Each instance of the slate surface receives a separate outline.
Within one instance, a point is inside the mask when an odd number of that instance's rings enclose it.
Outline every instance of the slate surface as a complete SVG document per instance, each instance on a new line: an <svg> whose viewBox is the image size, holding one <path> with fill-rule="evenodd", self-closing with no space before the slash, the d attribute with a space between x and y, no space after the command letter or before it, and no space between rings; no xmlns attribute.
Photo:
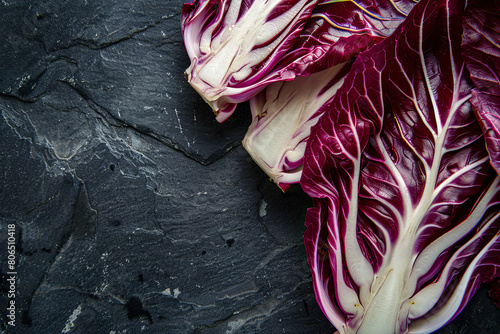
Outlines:
<svg viewBox="0 0 500 334"><path fill-rule="evenodd" d="M315 303L302 240L304 214L311 202L298 186L284 194L266 178L239 144L251 120L247 105L240 105L235 115L223 124L218 124L209 109L184 80L183 71L189 64L182 42L179 23L182 0L156 1L24 1L0 0L0 268L2 293L0 297L0 331L6 333L332 333L334 330ZM499 314L482 289L461 316L439 333L499 333ZM16 265L16 327L8 326L7 294L9 290L7 259L8 227L15 225Z"/></svg>

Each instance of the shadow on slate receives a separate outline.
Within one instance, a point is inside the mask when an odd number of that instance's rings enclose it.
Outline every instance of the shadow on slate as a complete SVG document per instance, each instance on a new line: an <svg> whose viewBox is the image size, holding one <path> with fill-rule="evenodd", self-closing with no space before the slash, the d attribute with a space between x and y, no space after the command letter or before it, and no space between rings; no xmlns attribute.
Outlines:
<svg viewBox="0 0 500 334"><path fill-rule="evenodd" d="M7 326L6 308L0 308L0 329L2 333L330 333L335 332L315 302L302 239L305 209L312 204L297 185L284 194L267 179L239 144L251 120L247 104L242 104L226 123L218 124L209 108L184 80L183 71L189 64L180 33L180 12L183 1L24 1L2 0L0 4L0 47L2 51L0 64L0 259L7 258L7 224L16 224L16 327ZM483 288L460 317L438 333L491 333L498 330L498 318ZM8 284L5 280L7 270L2 261L0 305L6 305Z"/></svg>

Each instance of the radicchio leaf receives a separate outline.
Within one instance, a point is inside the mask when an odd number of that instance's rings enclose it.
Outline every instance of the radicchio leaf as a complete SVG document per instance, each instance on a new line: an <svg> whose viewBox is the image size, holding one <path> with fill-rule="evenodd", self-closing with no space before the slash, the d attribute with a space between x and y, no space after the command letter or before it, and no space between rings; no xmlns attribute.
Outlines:
<svg viewBox="0 0 500 334"><path fill-rule="evenodd" d="M243 142L245 148L256 162L268 175L275 182L285 191L291 184L299 182L302 171L302 163L306 143L310 133L310 127L314 125L322 114L346 75L354 57L360 52L391 34L402 21L416 2L405 0L395 2L384 0L362 0L357 2L351 1L327 1L318 3L297 42L277 66L299 75L309 75L309 78L297 77L293 81L272 83L250 100L252 122Z"/></svg>
<svg viewBox="0 0 500 334"><path fill-rule="evenodd" d="M182 14L181 25L185 46L191 62L190 67L184 72L188 81L213 109L219 122L224 122L233 112L237 103L246 101L264 87L262 78L267 75L293 44L300 33L314 6L318 0L196 0L191 4L184 4ZM277 80L289 80L296 75L283 71L275 74Z"/></svg>
<svg viewBox="0 0 500 334"><path fill-rule="evenodd" d="M484 0L482 1L469 1L464 20L463 48L465 61L475 87L471 101L481 122L492 164L496 170L500 173L500 119L499 115L500 101L500 1Z"/></svg>
<svg viewBox="0 0 500 334"><path fill-rule="evenodd" d="M390 0L343 0L323 1L317 5L317 0L196 0L191 4L184 4L181 24L185 46L192 63L185 73L188 80L193 87L213 109L219 122L226 120L235 110L236 104L248 100L272 82L293 80L297 76L303 76L326 69L347 61L376 42L387 36L400 24L416 1L409 0L394 1Z"/></svg>
<svg viewBox="0 0 500 334"><path fill-rule="evenodd" d="M351 62L346 62L316 73L306 77L298 77L293 81L273 83L249 101L252 115L252 122L243 141L243 146L261 168L283 191L287 191L291 184L298 183L301 176L304 152L311 128L318 120L328 106L328 102L333 96L342 83L350 68Z"/></svg>
<svg viewBox="0 0 500 334"><path fill-rule="evenodd" d="M301 182L303 188L313 199L315 206L307 211L304 239L317 302L340 333L431 333L452 320L464 307L481 283L500 276L500 178L490 164L483 133L470 102L472 85L461 54L460 41L465 0L421 0L392 35L359 55L343 85L337 92L329 108L313 128L307 145Z"/></svg>
<svg viewBox="0 0 500 334"><path fill-rule="evenodd" d="M386 0L331 0L318 3L299 38L277 67L285 67L299 75L306 75L335 65L349 60L375 43L390 35L406 17L417 1L403 0L398 1Z"/></svg>

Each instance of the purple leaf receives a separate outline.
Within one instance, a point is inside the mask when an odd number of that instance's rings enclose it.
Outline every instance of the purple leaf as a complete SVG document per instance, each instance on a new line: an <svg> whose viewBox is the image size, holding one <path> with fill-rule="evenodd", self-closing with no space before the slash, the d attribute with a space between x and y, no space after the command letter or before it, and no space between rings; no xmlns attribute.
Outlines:
<svg viewBox="0 0 500 334"><path fill-rule="evenodd" d="M461 54L462 19L465 1L421 0L392 35L359 55L328 109L313 128L306 149L301 185L316 203L307 213L304 240L317 301L324 312L340 333L431 333L449 322L460 312L481 283L500 275L500 178L490 164L481 127L470 102L472 85Z"/></svg>
<svg viewBox="0 0 500 334"><path fill-rule="evenodd" d="M295 44L276 67L281 71L285 69L298 75L308 75L308 77L298 77L291 81L271 83L267 88L251 99L252 122L243 142L245 148L260 167L285 191L292 183L298 183L301 177L303 156L310 129L314 125L325 110L348 71L354 57L360 52L391 34L402 21L415 3L408 0L396 2L384 0L364 0L359 2L349 1L327 1L319 3L315 8L302 33Z"/></svg>
<svg viewBox="0 0 500 334"><path fill-rule="evenodd" d="M290 51L283 59L278 66L285 67L300 75L305 75L345 62L375 43L390 35L403 20L413 7L416 1L408 0L393 1L387 0L369 0L347 1L319 1L298 40Z"/></svg>
<svg viewBox="0 0 500 334"><path fill-rule="evenodd" d="M185 46L192 64L186 71L186 77L193 87L213 109L219 122L223 122L234 112L237 103L247 101L272 82L293 80L297 76L302 76L324 70L347 61L376 42L387 36L400 24L415 2L411 0L391 1L387 0L333 1L324 1L317 5L318 0L288 0L284 1L244 0L197 0L190 4L184 4L181 24Z"/></svg>
<svg viewBox="0 0 500 334"><path fill-rule="evenodd" d="M185 73L187 79L193 87L213 109L219 122L224 122L233 112L237 103L248 100L265 86L263 80L297 39L317 0L196 0L191 4L184 4L181 23L184 42L191 64ZM274 72L274 81L292 79L295 75L286 71Z"/></svg>
<svg viewBox="0 0 500 334"><path fill-rule="evenodd" d="M469 1L464 21L463 49L465 61L475 87L471 101L481 122L486 139L486 144L491 158L491 162L495 169L500 173L500 53L500 3L496 1Z"/></svg>

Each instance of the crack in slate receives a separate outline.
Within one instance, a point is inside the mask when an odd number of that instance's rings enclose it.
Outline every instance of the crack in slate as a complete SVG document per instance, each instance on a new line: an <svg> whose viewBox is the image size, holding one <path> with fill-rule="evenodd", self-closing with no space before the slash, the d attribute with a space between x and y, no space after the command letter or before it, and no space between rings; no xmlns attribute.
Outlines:
<svg viewBox="0 0 500 334"><path fill-rule="evenodd" d="M110 293L102 293L90 291L87 291L78 287L69 285L70 286L52 286L44 290L48 292L54 291L65 290L69 290L74 291L80 294L85 295L98 300L105 301L109 302L116 301L120 304L125 305L127 302L127 300L121 296Z"/></svg>
<svg viewBox="0 0 500 334"><path fill-rule="evenodd" d="M177 16L177 14L172 14L163 16L159 19L141 28L134 30L129 34L112 41L100 43L93 43L88 40L83 40L75 39L70 45L60 47L51 52L46 50L46 56L39 59L45 62L43 69L34 70L34 73L25 76L26 80L21 79L12 90L12 86L6 91L0 91L0 96L11 97L22 102L36 102L47 93L45 89L40 92L29 92L22 94L21 90L26 90L33 89L37 86L44 86L42 80L49 69L50 64L54 63L60 60L67 62L70 64L78 66L77 61L70 57L55 54L56 52L68 49L72 47L82 45L92 49L101 49L132 38L137 35L167 20ZM107 109L95 101L85 92L76 86L74 82L69 82L68 80L60 79L56 81L65 83L79 94L89 105L94 111L102 116L110 125L115 126L127 127L132 129L143 135L153 139L170 148L183 153L187 157L203 165L209 165L217 161L223 157L233 149L241 145L241 140L236 140L227 144L219 150L211 154L206 158L199 154L190 152L184 149L180 143L168 137L156 133L147 128L141 128L141 126L132 124L120 119L115 116ZM116 122L114 125L110 120L110 118ZM105 115L100 110L104 110Z"/></svg>
<svg viewBox="0 0 500 334"><path fill-rule="evenodd" d="M149 24L145 25L144 27L133 30L127 34L114 40L103 42L94 41L86 39L77 38L73 39L67 46L58 47L52 51L54 52L63 50L67 50L73 47L79 46L83 46L93 50L103 49L121 42L132 38L137 35L150 29L173 17L178 16L178 14L171 14L162 16L158 19ZM107 34L110 36L118 32L121 29L119 29Z"/></svg>
<svg viewBox="0 0 500 334"><path fill-rule="evenodd" d="M175 141L168 137L162 136L142 126L129 123L115 116L106 108L94 101L87 93L65 80L59 80L66 84L74 90L88 103L89 107L102 117L110 125L116 127L128 128L156 141L172 149L182 153L189 158L205 166L214 163L223 157L233 149L241 145L241 141L239 141L227 144L223 149L224 153L221 155L217 152L213 153L206 159L201 156L196 156L182 149L178 142Z"/></svg>
<svg viewBox="0 0 500 334"><path fill-rule="evenodd" d="M54 196L51 196L46 200L42 202L37 204L26 212L26 214L28 214L47 204L54 199Z"/></svg>
<svg viewBox="0 0 500 334"><path fill-rule="evenodd" d="M35 68L32 73L16 79L20 81L15 82L6 90L0 92L0 96L7 98L13 98L22 102L34 103L41 99L47 92L46 88L36 93L34 88L47 86L50 82L50 80L42 80L46 77L52 64L62 61L71 65L79 66L78 65L77 61L73 58L61 55L49 55L44 58L44 64L39 68ZM32 91L28 92L31 87Z"/></svg>

